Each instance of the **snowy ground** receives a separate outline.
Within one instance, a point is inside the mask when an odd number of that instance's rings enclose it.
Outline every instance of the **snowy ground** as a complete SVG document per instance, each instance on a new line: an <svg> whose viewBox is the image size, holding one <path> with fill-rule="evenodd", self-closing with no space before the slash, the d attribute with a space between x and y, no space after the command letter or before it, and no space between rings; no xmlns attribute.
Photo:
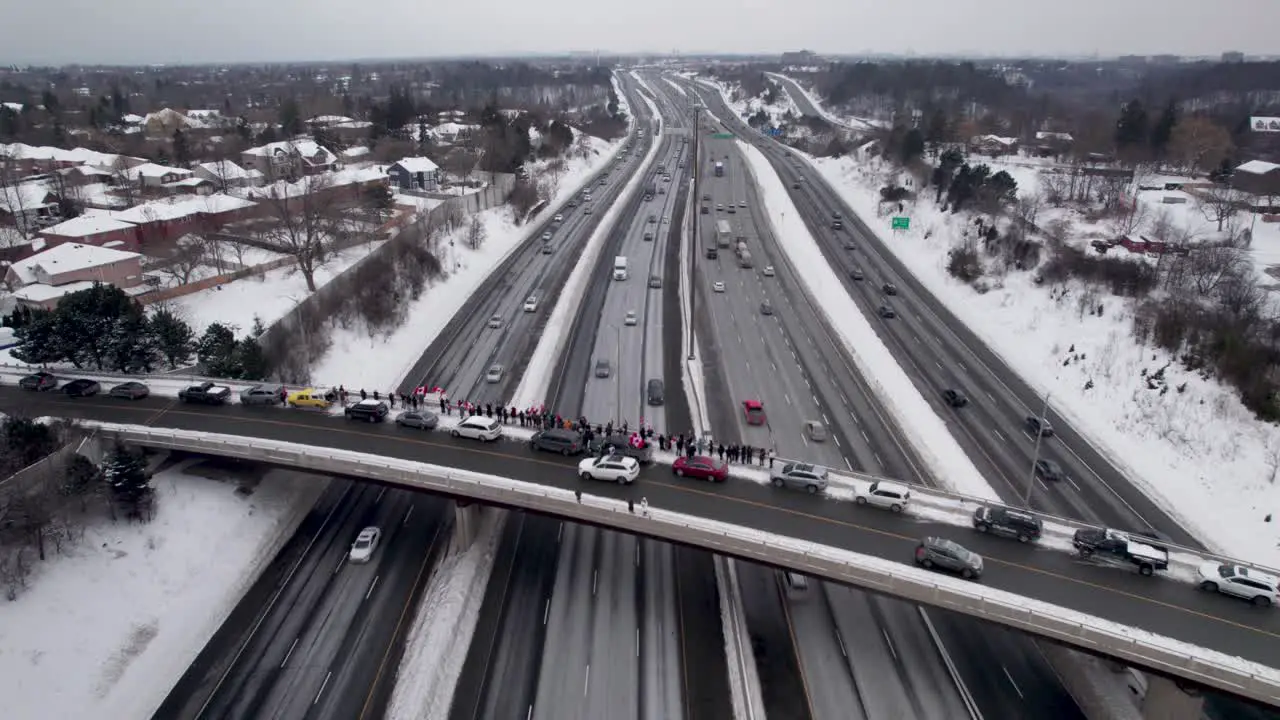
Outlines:
<svg viewBox="0 0 1280 720"><path fill-rule="evenodd" d="M788 76L769 73L769 75L785 78L791 80L813 107L818 110L823 118L834 125L841 126L860 132L879 129L885 127L885 123L878 121L830 112L806 86L806 84ZM784 89L789 93L793 86L788 84L783 84Z"/></svg>
<svg viewBox="0 0 1280 720"><path fill-rule="evenodd" d="M149 718L176 681L294 529L327 482L323 478L285 471L270 471L249 497L236 494L234 480L212 479L184 472L191 460L155 475L158 516L149 524L114 524L104 519L89 526L81 543L37 568L32 588L0 610L0 690L6 719L43 720L50 718Z"/></svg>

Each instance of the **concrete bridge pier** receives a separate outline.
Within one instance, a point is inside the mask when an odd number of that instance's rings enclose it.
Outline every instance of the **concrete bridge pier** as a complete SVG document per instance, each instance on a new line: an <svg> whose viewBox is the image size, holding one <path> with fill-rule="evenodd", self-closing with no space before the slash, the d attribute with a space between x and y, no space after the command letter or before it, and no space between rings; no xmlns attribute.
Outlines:
<svg viewBox="0 0 1280 720"><path fill-rule="evenodd" d="M1198 692L1185 690L1172 680L1152 673L1146 673L1147 687L1141 707L1142 715L1145 720L1198 720L1203 717L1203 696Z"/></svg>
<svg viewBox="0 0 1280 720"><path fill-rule="evenodd" d="M454 540L453 545L456 551L468 548L474 541L480 527L483 505L454 500L453 504L454 512Z"/></svg>

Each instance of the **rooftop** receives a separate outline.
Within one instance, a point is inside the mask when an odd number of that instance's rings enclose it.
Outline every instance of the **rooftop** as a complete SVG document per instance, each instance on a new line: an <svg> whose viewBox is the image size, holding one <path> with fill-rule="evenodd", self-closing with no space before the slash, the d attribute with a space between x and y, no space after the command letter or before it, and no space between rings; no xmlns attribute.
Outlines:
<svg viewBox="0 0 1280 720"><path fill-rule="evenodd" d="M234 162L227 160L228 161L206 162L198 164L196 169L202 169L213 176L225 180L233 180L247 178L251 175L243 168Z"/></svg>
<svg viewBox="0 0 1280 720"><path fill-rule="evenodd" d="M1260 175L1269 173L1280 169L1280 164L1259 160L1253 160L1242 164L1237 167L1235 171Z"/></svg>
<svg viewBox="0 0 1280 720"><path fill-rule="evenodd" d="M115 231L135 227L131 223L117 219L107 214L86 214L79 217L68 220L40 231L44 234L66 237L82 237Z"/></svg>
<svg viewBox="0 0 1280 720"><path fill-rule="evenodd" d="M78 281L57 286L35 283L22 287L13 293L14 298L33 303L42 303L52 299L59 298L67 294L91 288L94 281Z"/></svg>
<svg viewBox="0 0 1280 720"><path fill-rule="evenodd" d="M134 167L129 170L130 175L137 177L141 177L160 178L170 174L175 174L184 176L188 176L192 174L191 170L160 165L153 163L146 163L141 165Z"/></svg>
<svg viewBox="0 0 1280 720"><path fill-rule="evenodd" d="M429 173L438 170L438 165L426 157L410 157L399 160L396 164L411 173Z"/></svg>
<svg viewBox="0 0 1280 720"><path fill-rule="evenodd" d="M10 269L24 285L38 282L37 270L41 270L50 275L87 269L139 257L138 253L78 243L64 243L22 260L12 263Z"/></svg>

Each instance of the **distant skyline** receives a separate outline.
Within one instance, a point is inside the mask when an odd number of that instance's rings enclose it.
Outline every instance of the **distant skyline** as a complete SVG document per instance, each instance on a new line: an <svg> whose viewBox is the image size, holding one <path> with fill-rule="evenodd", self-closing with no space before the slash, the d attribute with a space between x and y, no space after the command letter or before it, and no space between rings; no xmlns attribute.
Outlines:
<svg viewBox="0 0 1280 720"><path fill-rule="evenodd" d="M540 0L491 0L481 3L423 3L412 0L368 0L358 3L330 0L228 0L200 3L142 0L115 3L102 0L11 0L0 26L0 64L190 64L549 54L599 50L605 54L682 53L772 54L805 48L823 54L885 54L1067 57L1171 54L1215 57L1228 50L1263 56L1280 52L1274 29L1280 27L1280 0L1231 0L1218 4L1195 0L1075 0L1068 2L1029 2L1025 0L920 0L903 4L853 0L750 0L728 4L711 0Z"/></svg>

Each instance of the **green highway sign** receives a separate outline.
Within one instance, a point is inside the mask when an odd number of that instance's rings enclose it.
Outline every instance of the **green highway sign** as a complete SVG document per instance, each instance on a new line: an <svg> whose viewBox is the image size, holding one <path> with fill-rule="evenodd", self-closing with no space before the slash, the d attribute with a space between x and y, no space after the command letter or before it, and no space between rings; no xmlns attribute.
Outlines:
<svg viewBox="0 0 1280 720"><path fill-rule="evenodd" d="M711 136L716 139L733 139L734 135L731 133L716 133Z"/></svg>
<svg viewBox="0 0 1280 720"><path fill-rule="evenodd" d="M892 230L908 230L910 223L910 217L892 217Z"/></svg>

